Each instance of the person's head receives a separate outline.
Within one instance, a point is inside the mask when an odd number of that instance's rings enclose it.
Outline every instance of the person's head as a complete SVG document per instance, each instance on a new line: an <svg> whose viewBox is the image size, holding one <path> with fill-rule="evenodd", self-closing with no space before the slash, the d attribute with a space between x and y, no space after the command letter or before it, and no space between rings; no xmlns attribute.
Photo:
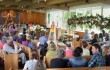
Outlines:
<svg viewBox="0 0 110 70"><path fill-rule="evenodd" d="M88 44L86 41L82 41L82 47L85 48L89 45Z"/></svg>
<svg viewBox="0 0 110 70"><path fill-rule="evenodd" d="M70 48L71 47L71 43L69 42L67 42L66 45L66 47Z"/></svg>
<svg viewBox="0 0 110 70"><path fill-rule="evenodd" d="M31 42L31 37L30 36L26 36L28 37L26 38L28 42Z"/></svg>
<svg viewBox="0 0 110 70"><path fill-rule="evenodd" d="M85 33L88 33L88 30L85 30Z"/></svg>
<svg viewBox="0 0 110 70"><path fill-rule="evenodd" d="M65 50L66 46L64 43L60 42L57 44L57 48L64 48Z"/></svg>
<svg viewBox="0 0 110 70"><path fill-rule="evenodd" d="M92 30L91 35L94 35L94 31L93 32Z"/></svg>
<svg viewBox="0 0 110 70"><path fill-rule="evenodd" d="M43 44L45 49L47 49L48 45L49 44L45 43Z"/></svg>
<svg viewBox="0 0 110 70"><path fill-rule="evenodd" d="M99 38L103 38L103 34L101 33L99 33Z"/></svg>
<svg viewBox="0 0 110 70"><path fill-rule="evenodd" d="M7 37L2 37L2 42L5 43L7 42Z"/></svg>
<svg viewBox="0 0 110 70"><path fill-rule="evenodd" d="M92 53L94 54L98 52L102 52L101 49L100 45L98 44L93 44L92 47Z"/></svg>
<svg viewBox="0 0 110 70"><path fill-rule="evenodd" d="M50 49L51 51L55 51L56 50L56 46L54 42L50 42Z"/></svg>
<svg viewBox="0 0 110 70"><path fill-rule="evenodd" d="M45 36L45 32L42 32L41 35L44 36Z"/></svg>
<svg viewBox="0 0 110 70"><path fill-rule="evenodd" d="M96 34L95 33L94 38L98 39L98 34Z"/></svg>
<svg viewBox="0 0 110 70"><path fill-rule="evenodd" d="M64 58L65 56L65 51L62 49L58 49L57 52L57 56L55 57L60 58Z"/></svg>
<svg viewBox="0 0 110 70"><path fill-rule="evenodd" d="M38 55L37 50L33 50L32 52L31 59L38 59Z"/></svg>
<svg viewBox="0 0 110 70"><path fill-rule="evenodd" d="M80 57L82 55L83 51L81 47L77 47L73 52L73 56L78 57Z"/></svg>
<svg viewBox="0 0 110 70"><path fill-rule="evenodd" d="M106 30L102 30L103 37L104 37L106 32L104 31Z"/></svg>
<svg viewBox="0 0 110 70"><path fill-rule="evenodd" d="M10 47L13 43L13 40L9 39L8 41L7 39L7 43Z"/></svg>

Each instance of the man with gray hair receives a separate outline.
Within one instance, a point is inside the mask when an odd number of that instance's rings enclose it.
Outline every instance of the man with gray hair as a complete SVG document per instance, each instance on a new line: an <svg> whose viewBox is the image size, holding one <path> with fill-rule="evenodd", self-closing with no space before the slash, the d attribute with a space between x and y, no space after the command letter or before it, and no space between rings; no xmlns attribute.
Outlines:
<svg viewBox="0 0 110 70"><path fill-rule="evenodd" d="M61 48L57 50L57 53L56 58L52 59L50 63L50 67L53 68L66 68L67 66L67 60L62 58L66 57L65 56L65 51Z"/></svg>
<svg viewBox="0 0 110 70"><path fill-rule="evenodd" d="M20 53L19 52L23 49L22 48L21 46L18 51L17 47L18 48L16 44L13 44L13 40L10 39L8 40L7 41L3 46L3 50L9 54L14 54L15 53L19 53L19 59L20 57L22 60L22 64L25 64L26 60L25 54L24 53Z"/></svg>
<svg viewBox="0 0 110 70"><path fill-rule="evenodd" d="M85 34L83 38L84 39L91 39L91 34L87 31L89 30L85 30Z"/></svg>

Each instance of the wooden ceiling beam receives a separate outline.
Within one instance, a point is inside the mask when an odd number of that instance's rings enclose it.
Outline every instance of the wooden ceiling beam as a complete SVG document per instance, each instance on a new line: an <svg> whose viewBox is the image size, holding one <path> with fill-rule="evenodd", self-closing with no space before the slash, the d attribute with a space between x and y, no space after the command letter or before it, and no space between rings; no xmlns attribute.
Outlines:
<svg viewBox="0 0 110 70"><path fill-rule="evenodd" d="M76 0L47 0L46 3L47 5L58 4L63 3L70 2L74 1L73 2Z"/></svg>
<svg viewBox="0 0 110 70"><path fill-rule="evenodd" d="M30 5L31 6L27 8L33 8L44 7L46 6L45 2L41 2L36 4Z"/></svg>
<svg viewBox="0 0 110 70"><path fill-rule="evenodd" d="M94 1L103 3L110 4L110 0L92 0Z"/></svg>
<svg viewBox="0 0 110 70"><path fill-rule="evenodd" d="M39 1L40 0L32 0L33 3L35 3Z"/></svg>
<svg viewBox="0 0 110 70"><path fill-rule="evenodd" d="M77 0L79 1L69 2L68 1L67 6L71 7L69 6L75 6L87 4L98 3L95 1L91 1L87 2L89 3L85 2L85 0Z"/></svg>
<svg viewBox="0 0 110 70"><path fill-rule="evenodd" d="M19 2L23 0L15 0L15 2Z"/></svg>
<svg viewBox="0 0 110 70"><path fill-rule="evenodd" d="M56 5L52 5L50 6L46 6L46 8L55 9L65 10L69 10L69 7L64 6L66 7L61 7Z"/></svg>
<svg viewBox="0 0 110 70"><path fill-rule="evenodd" d="M17 2L11 1L13 0L9 1L11 0L5 0L7 1L0 2L0 5L33 5L33 3L28 1ZM35 4L37 4L36 2Z"/></svg>

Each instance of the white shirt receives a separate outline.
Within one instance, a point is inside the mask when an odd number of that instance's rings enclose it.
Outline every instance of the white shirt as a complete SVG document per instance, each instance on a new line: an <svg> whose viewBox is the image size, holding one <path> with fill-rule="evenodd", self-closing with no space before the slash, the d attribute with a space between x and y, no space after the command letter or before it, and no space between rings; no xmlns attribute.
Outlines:
<svg viewBox="0 0 110 70"><path fill-rule="evenodd" d="M88 49L84 49L83 47L83 52L82 56L86 56L90 55L90 51Z"/></svg>
<svg viewBox="0 0 110 70"><path fill-rule="evenodd" d="M15 49L12 48L12 47L5 43L3 46L3 50L10 54L15 53Z"/></svg>
<svg viewBox="0 0 110 70"><path fill-rule="evenodd" d="M6 43L3 45L3 50L10 54L14 53L18 53L22 50L20 46L19 50L18 47L15 43L14 45L14 48L13 48Z"/></svg>
<svg viewBox="0 0 110 70"><path fill-rule="evenodd" d="M36 70L37 60L35 59L31 60L26 61L25 65L23 69L24 70Z"/></svg>

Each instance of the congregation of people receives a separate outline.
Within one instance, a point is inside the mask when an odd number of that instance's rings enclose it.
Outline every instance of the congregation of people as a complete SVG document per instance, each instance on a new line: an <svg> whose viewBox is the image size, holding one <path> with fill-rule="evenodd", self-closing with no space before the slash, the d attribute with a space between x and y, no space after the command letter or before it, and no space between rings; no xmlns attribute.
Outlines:
<svg viewBox="0 0 110 70"><path fill-rule="evenodd" d="M26 24L15 24L12 22L8 24L4 24L0 26L0 49L2 49L9 54L17 53L19 54L19 58L21 59L23 67L23 70L35 70L40 67L36 67L40 65L37 64L40 64L40 59L42 63L41 69L42 68L45 70L46 68L47 67L45 62L43 62L44 58L44 57L51 58L52 58L50 62L50 68L65 68L72 67L70 68L88 67L106 66L109 66L110 64L110 51L105 55L103 54L104 50L102 50L106 47L107 47L109 51L110 49L109 50L110 44L109 45L110 38L108 33L106 33L103 29L99 34L94 32L89 33L88 29L87 31L86 29L85 34L83 38L79 40L82 40L82 44L73 49L72 47L73 47L69 41L65 42L65 43L57 41L57 44L55 44L54 40L54 36L49 36L49 33L47 29L46 28L39 25L33 24L32 25ZM31 59L30 60L22 50L22 46L18 47L14 41L15 41L30 48L32 51ZM86 58L82 57L85 56L90 56L92 57L89 62ZM88 50L87 48L90 43L91 46ZM40 51L40 57L38 57L38 51Z"/></svg>

